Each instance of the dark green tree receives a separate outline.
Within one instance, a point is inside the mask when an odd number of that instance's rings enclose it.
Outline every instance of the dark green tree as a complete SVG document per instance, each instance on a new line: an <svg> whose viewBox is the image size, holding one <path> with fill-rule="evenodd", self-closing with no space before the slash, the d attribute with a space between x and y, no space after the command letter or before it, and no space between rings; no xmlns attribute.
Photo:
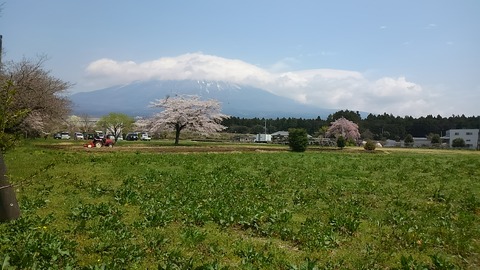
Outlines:
<svg viewBox="0 0 480 270"><path fill-rule="evenodd" d="M343 117L355 123L359 123L361 121L361 117L359 112L357 110L356 112L347 110L342 110L335 112L335 113L328 116L327 121L328 122L332 122L338 119Z"/></svg>
<svg viewBox="0 0 480 270"><path fill-rule="evenodd" d="M413 146L413 141L414 143L413 136L411 134L407 134L404 139L405 146Z"/></svg>
<svg viewBox="0 0 480 270"><path fill-rule="evenodd" d="M336 144L337 142L337 147L340 147L338 148L343 149L346 145L346 141L344 137L343 136L339 136L337 139Z"/></svg>
<svg viewBox="0 0 480 270"><path fill-rule="evenodd" d="M288 139L290 148L292 151L299 152L303 152L307 149L308 143L308 137L307 133L305 129L291 128L287 131L289 131L289 135Z"/></svg>
<svg viewBox="0 0 480 270"><path fill-rule="evenodd" d="M374 141L370 140L369 140L365 143L364 148L365 150L370 151L374 151L376 149L376 145Z"/></svg>
<svg viewBox="0 0 480 270"><path fill-rule="evenodd" d="M256 125L252 127L251 126L250 132L254 134L265 133L265 126L263 125Z"/></svg>
<svg viewBox="0 0 480 270"><path fill-rule="evenodd" d="M369 140L373 139L374 135L369 129L366 129L365 131L361 133L361 138L365 140Z"/></svg>
<svg viewBox="0 0 480 270"><path fill-rule="evenodd" d="M466 146L465 142L463 138L455 138L452 142L452 147L457 148L461 148Z"/></svg>
<svg viewBox="0 0 480 270"><path fill-rule="evenodd" d="M440 135L437 134L433 134L431 137L431 143L434 144L440 144L441 142L441 140Z"/></svg>

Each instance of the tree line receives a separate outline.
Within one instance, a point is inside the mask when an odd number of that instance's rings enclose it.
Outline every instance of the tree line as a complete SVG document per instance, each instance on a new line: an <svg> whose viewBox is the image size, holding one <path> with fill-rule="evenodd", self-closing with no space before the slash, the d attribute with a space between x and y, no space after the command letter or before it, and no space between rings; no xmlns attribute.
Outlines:
<svg viewBox="0 0 480 270"><path fill-rule="evenodd" d="M341 110L329 115L325 120L320 117L311 119L299 118L277 118L273 119L257 118L247 118L233 117L223 120L222 124L227 127L227 132L244 134L251 133L264 133L266 128L266 133L273 133L277 131L286 131L290 128L302 128L306 130L308 134L315 136L324 135L331 123L339 118L343 117L355 123L359 126L359 131L363 139L384 140L388 139L395 140L402 140L408 135L415 137L428 137L437 134L441 136L445 135L446 131L450 129L471 129L480 128L480 116L453 115L448 117L436 116L429 115L416 118L409 116L401 117L386 113L382 114L369 114L363 118L358 111Z"/></svg>

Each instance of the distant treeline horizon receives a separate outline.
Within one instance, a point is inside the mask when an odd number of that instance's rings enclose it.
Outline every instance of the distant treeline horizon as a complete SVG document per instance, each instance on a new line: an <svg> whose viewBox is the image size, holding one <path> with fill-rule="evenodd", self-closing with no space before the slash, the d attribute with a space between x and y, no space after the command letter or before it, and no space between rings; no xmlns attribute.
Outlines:
<svg viewBox="0 0 480 270"><path fill-rule="evenodd" d="M299 118L248 118L232 117L223 121L222 124L227 127L228 132L241 134L258 133L264 133L266 128L266 132L270 134L279 131L288 131L289 128L302 128L306 130L308 134L315 136L322 135L331 122L341 117L343 117L359 125L359 131L363 139L386 140L386 139L397 140L403 140L408 133L414 137L428 137L434 134L444 136L447 130L452 129L480 129L480 116L453 115L448 117L436 116L429 115L416 118L409 116L401 117L386 113L377 115L371 113L363 119L358 111L341 110L329 115L325 120L319 117L313 119Z"/></svg>

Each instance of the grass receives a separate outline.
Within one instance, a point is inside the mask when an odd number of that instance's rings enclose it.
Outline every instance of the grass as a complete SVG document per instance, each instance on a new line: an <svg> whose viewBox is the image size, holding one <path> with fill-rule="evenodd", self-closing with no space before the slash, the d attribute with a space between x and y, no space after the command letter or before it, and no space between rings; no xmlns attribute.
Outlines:
<svg viewBox="0 0 480 270"><path fill-rule="evenodd" d="M12 182L17 183L17 192L23 215L18 221L0 225L0 262L4 262L4 269L17 268L136 269L305 269L462 269L478 269L480 265L480 152L466 151L384 149L370 153L354 148L341 151L317 148L303 153L289 153L287 145L282 147L202 143L191 142L176 148L166 143L122 143L112 149L83 149L78 142L59 146L57 141L26 143L5 156Z"/></svg>

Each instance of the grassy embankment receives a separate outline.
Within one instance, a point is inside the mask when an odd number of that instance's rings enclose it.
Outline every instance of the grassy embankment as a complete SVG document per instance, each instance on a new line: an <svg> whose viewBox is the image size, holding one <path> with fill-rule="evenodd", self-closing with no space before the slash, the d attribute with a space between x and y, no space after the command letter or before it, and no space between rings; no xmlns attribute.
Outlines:
<svg viewBox="0 0 480 270"><path fill-rule="evenodd" d="M175 148L162 143L122 143L112 149L83 149L80 143L69 144L47 141L21 146L6 155L11 181L18 184L17 192L23 213L22 218L14 222L0 225L0 261L21 268L53 266L92 269L105 265L109 268L129 268L190 269L196 267L207 269L233 268L242 269L310 269L314 266L324 269L369 269L382 268L415 269L423 267L434 269L466 268L478 269L480 265L480 152L466 151L381 149L371 154L358 149L333 151L316 148L304 153L287 152L288 146L265 146L255 149L250 145L192 143Z"/></svg>

